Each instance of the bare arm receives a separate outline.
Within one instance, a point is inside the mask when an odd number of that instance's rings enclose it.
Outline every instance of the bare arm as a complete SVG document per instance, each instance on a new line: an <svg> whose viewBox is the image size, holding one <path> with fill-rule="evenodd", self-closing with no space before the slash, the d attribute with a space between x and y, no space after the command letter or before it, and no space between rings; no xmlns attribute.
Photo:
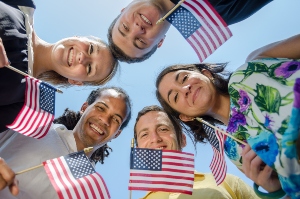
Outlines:
<svg viewBox="0 0 300 199"><path fill-rule="evenodd" d="M269 44L258 49L254 51L247 57L246 62L260 58L269 58L267 57L274 58L283 58L300 59L300 34L294 36L287 39Z"/></svg>
<svg viewBox="0 0 300 199"><path fill-rule="evenodd" d="M0 158L0 190L4 189L7 185L8 186L11 193L16 196L19 192L17 180L15 178L15 174L2 158Z"/></svg>
<svg viewBox="0 0 300 199"><path fill-rule="evenodd" d="M4 46L2 42L2 40L0 37L0 68L5 67L3 66L9 65L8 59L6 55L6 52Z"/></svg>

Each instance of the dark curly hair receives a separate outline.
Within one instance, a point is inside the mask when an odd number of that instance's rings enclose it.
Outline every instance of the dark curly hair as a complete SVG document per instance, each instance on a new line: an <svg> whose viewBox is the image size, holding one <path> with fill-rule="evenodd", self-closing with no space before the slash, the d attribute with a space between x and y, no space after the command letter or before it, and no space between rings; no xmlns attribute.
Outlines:
<svg viewBox="0 0 300 199"><path fill-rule="evenodd" d="M196 71L201 73L203 69L210 71L214 79L213 81L212 81L218 93L225 95L229 95L228 90L228 84L231 73L225 70L227 63L220 63L214 64L203 63L199 64L175 65L169 66L161 71L156 80L156 96L161 105L166 112L170 118L172 118L181 124L185 133L186 131L191 139L192 138L194 145L198 142L206 143L204 141L208 139L207 132L212 130L212 128L204 124L194 120L186 122L181 121L179 117L180 113L170 107L168 103L163 99L161 95L158 91L158 88L160 84L162 79L166 74L180 70ZM223 123L208 115L200 116L206 121L214 125L223 124Z"/></svg>
<svg viewBox="0 0 300 199"><path fill-rule="evenodd" d="M86 101L89 105L95 102L96 99L101 96L101 93L106 90L111 89L115 90L116 91L120 94L124 95L125 100L127 105L128 113L128 115L126 119L122 124L120 128L121 130L127 126L131 118L131 104L130 99L126 92L122 89L117 87L103 87L92 91L88 97ZM63 124L66 128L70 130L74 129L74 128L80 119L82 114L79 111L77 112L70 110L68 108L64 111L63 115L57 118L53 121L53 123L58 124ZM95 151L94 152L90 158L94 163L101 162L102 165L104 162L105 157L108 157L110 153L113 150L106 144L101 147L100 147Z"/></svg>

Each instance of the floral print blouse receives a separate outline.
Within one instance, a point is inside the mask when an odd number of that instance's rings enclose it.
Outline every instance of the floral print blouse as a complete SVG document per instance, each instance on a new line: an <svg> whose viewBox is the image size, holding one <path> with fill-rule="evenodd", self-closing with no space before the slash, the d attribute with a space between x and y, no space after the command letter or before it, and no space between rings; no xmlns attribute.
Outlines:
<svg viewBox="0 0 300 199"><path fill-rule="evenodd" d="M300 60L266 58L252 61L244 64L233 73L230 79L229 86L229 90L231 106L230 118L227 129L227 132L231 134L236 138L249 143L251 147L264 162L275 170L279 175L280 181L285 192L293 198L300 198L300 168L299 159L296 152L296 141L298 137L300 124ZM240 168L242 164L241 153L244 146L227 136L225 143L225 153L236 166Z"/></svg>

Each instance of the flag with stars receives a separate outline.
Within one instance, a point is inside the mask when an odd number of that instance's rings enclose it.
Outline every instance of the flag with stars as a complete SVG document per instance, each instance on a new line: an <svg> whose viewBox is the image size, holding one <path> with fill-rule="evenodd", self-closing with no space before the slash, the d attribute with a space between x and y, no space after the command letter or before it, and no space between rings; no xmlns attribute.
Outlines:
<svg viewBox="0 0 300 199"><path fill-rule="evenodd" d="M59 199L72 199L76 198L81 199L109 199L110 195L104 180L101 175L96 172L93 166L83 151L73 153L43 162L44 167L49 178L52 184L58 195Z"/></svg>
<svg viewBox="0 0 300 199"><path fill-rule="evenodd" d="M25 98L25 102L21 110L12 124L6 126L7 127L22 134L27 136L32 137L39 139L46 135L54 119L55 103L55 96L56 88L48 84L37 79L32 77L26 76L25 79L26 83Z"/></svg>
<svg viewBox="0 0 300 199"><path fill-rule="evenodd" d="M185 0L172 14L167 17L167 21L171 23L182 35L188 42L192 47L196 53L201 63L205 59L210 55L227 40L232 36L232 34L228 27L226 23L213 7L207 0Z"/></svg>
<svg viewBox="0 0 300 199"><path fill-rule="evenodd" d="M226 177L227 167L224 155L224 141L226 137L220 130L215 130L211 128L209 129L211 130L207 130L208 140L212 147L213 151L213 157L210 166L210 168L217 184L218 185L222 183Z"/></svg>
<svg viewBox="0 0 300 199"><path fill-rule="evenodd" d="M129 190L159 191L167 192L171 192L182 193L191 195L193 190L194 176L194 155L190 153L183 152L170 150L158 150L138 148L132 148L131 151L130 169Z"/></svg>

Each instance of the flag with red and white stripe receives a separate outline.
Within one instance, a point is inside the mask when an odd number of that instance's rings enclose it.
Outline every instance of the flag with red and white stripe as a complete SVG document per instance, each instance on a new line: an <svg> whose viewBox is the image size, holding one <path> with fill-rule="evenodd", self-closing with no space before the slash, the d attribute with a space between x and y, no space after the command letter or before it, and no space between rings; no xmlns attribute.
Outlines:
<svg viewBox="0 0 300 199"><path fill-rule="evenodd" d="M218 185L222 183L226 177L227 167L224 155L224 141L226 137L227 136L218 130L210 129L212 130L206 131L208 135L208 140L210 143L212 147L213 151L213 157L210 166L210 168L217 184Z"/></svg>
<svg viewBox="0 0 300 199"><path fill-rule="evenodd" d="M128 189L131 190L158 191L183 193L191 195L193 190L194 176L194 155L190 153L183 152L170 150L158 150L138 148L131 148L130 174L129 185Z"/></svg>
<svg viewBox="0 0 300 199"><path fill-rule="evenodd" d="M88 199L92 198L97 199L109 199L110 195L104 180L103 179L100 174L96 173L95 169L83 151L63 156L43 162L46 172L48 176L60 199L72 199L77 198L84 199Z"/></svg>
<svg viewBox="0 0 300 199"><path fill-rule="evenodd" d="M43 137L47 134L50 127L54 119L55 103L55 93L57 89L50 85L35 78L26 75L25 79L26 83L25 98L25 102L21 110L15 119L13 123L6 126L9 128L22 134L27 136L32 137L39 139Z"/></svg>
<svg viewBox="0 0 300 199"><path fill-rule="evenodd" d="M226 23L213 7L207 0L185 0L181 5L166 18L182 35L188 42L192 47L196 53L200 61L201 62L207 58L210 55L219 47L232 36L232 34Z"/></svg>

